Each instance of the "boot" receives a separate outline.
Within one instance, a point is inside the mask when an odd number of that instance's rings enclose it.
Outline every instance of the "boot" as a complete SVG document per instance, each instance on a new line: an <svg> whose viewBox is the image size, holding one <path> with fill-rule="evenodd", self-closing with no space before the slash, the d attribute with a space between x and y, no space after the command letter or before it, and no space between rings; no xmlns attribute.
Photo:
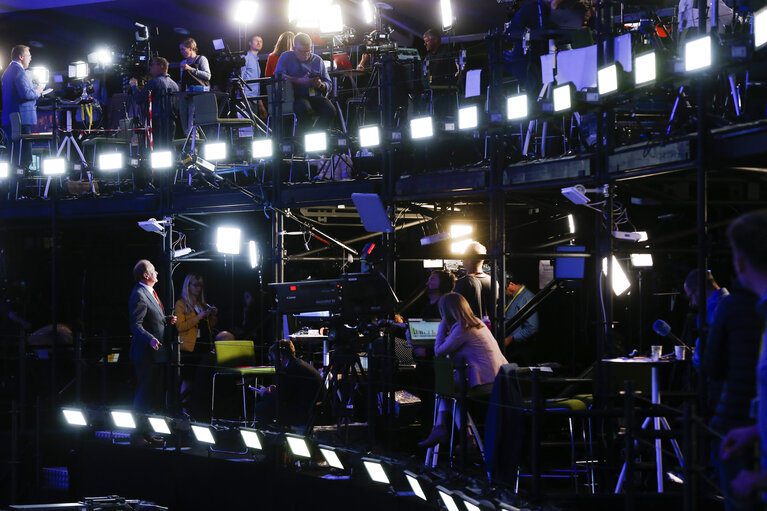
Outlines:
<svg viewBox="0 0 767 511"><path fill-rule="evenodd" d="M423 441L418 443L419 446L428 448L436 446L437 444L445 442L449 440L448 432L445 426L440 424L434 426L431 432L427 438Z"/></svg>

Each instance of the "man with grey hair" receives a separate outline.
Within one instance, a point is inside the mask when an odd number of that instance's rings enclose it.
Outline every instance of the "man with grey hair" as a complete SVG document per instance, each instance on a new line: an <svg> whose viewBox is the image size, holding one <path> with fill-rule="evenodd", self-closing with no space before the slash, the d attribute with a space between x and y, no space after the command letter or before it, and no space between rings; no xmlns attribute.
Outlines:
<svg viewBox="0 0 767 511"><path fill-rule="evenodd" d="M483 272L484 257L487 253L487 249L481 244L475 241L469 244L464 251L462 264L466 275L457 280L454 291L465 297L475 315L480 318L492 315L498 293L498 286L491 286L491 276Z"/></svg>
<svg viewBox="0 0 767 511"><path fill-rule="evenodd" d="M299 125L304 130L309 116L312 111L319 116L314 126L320 129L326 129L330 127L335 117L335 108L326 96L332 85L328 72L322 59L312 52L312 42L309 35L300 32L294 36L294 50L283 52L276 66L275 75L282 76L293 86L294 100L294 110L297 116Z"/></svg>

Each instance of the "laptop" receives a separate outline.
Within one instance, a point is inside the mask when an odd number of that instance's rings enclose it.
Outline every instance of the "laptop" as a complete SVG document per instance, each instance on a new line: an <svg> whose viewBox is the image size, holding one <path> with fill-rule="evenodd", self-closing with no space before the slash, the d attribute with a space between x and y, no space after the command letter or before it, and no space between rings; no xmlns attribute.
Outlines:
<svg viewBox="0 0 767 511"><path fill-rule="evenodd" d="M341 53L333 55L333 59L335 63L335 68L338 70L352 70L353 68L350 58L349 53Z"/></svg>
<svg viewBox="0 0 767 511"><path fill-rule="evenodd" d="M413 344L429 344L435 342L440 321L411 320L408 324L411 342Z"/></svg>

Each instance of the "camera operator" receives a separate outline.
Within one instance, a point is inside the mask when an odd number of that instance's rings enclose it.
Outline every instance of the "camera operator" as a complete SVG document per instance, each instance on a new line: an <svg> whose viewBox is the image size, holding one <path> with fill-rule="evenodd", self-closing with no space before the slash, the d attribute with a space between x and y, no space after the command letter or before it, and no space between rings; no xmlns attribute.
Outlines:
<svg viewBox="0 0 767 511"><path fill-rule="evenodd" d="M179 87L168 74L168 61L162 57L155 57L150 61L149 72L152 77L142 90L138 90L138 82L135 77L130 79L131 95L137 104L147 103L150 91L152 95L152 119L153 127L152 131L154 143L158 146L166 146L171 143L175 129L172 117L173 111L173 94L179 92Z"/></svg>
<svg viewBox="0 0 767 511"><path fill-rule="evenodd" d="M180 52L184 60L180 62L181 75L179 83L181 90L187 90L192 86L204 86L209 87L211 78L210 66L207 57L197 54L198 48L196 41L192 38L186 38L179 46Z"/></svg>
<svg viewBox="0 0 767 511"><path fill-rule="evenodd" d="M244 80L251 80L261 78L261 70L258 55L263 45L263 41L260 35L253 35L249 42L249 50L245 55L245 65L241 69L241 78ZM262 119L267 118L267 112L262 100L256 99L261 93L260 83L253 83L244 88L245 97L251 102L253 108Z"/></svg>

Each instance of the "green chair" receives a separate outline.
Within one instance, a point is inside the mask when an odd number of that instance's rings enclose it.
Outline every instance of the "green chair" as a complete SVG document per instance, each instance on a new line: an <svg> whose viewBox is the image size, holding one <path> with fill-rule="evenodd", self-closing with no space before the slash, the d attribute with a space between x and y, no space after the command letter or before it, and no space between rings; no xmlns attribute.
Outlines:
<svg viewBox="0 0 767 511"><path fill-rule="evenodd" d="M254 121L244 118L222 118L218 117L219 111L215 93L205 93L196 95L192 99L194 110L194 117L193 121L196 126L204 126L217 125L217 139L220 139L220 132L222 125L230 129L230 142L234 144L233 129L248 127L254 128Z"/></svg>
<svg viewBox="0 0 767 511"><path fill-rule="evenodd" d="M212 383L211 410L211 422L215 417L214 413L215 407L215 390L216 378L220 375L234 375L240 377L242 389L243 421L247 421L247 412L245 386L245 377L258 377L275 373L275 368L271 366L256 366L255 346L252 340L228 340L226 341L215 341L216 361L216 371L213 376Z"/></svg>

